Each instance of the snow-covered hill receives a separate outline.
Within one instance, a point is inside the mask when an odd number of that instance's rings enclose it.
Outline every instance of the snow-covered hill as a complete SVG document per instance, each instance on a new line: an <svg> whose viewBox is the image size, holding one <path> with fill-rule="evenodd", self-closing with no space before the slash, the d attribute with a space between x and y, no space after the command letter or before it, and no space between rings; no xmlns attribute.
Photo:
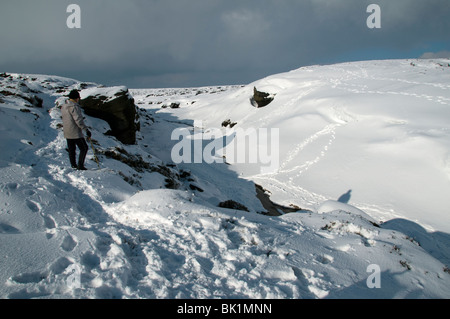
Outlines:
<svg viewBox="0 0 450 319"><path fill-rule="evenodd" d="M378 220L388 220L393 217L406 218L419 223L430 230L450 232L450 220L448 214L450 187L450 59L437 60L401 60L348 63L326 66L313 66L271 76L238 89L224 96L197 99L181 96L173 97L185 106L175 110L164 109L179 118L202 121L204 128L221 127L221 122L227 119L238 123L236 128L280 128L280 169L270 174L261 174L259 169L249 170L247 165L233 167L240 175L264 185L278 202L316 209L327 199L336 199L351 190L350 203L369 213ZM253 92L253 88L276 95L275 100L265 108L256 109L248 102ZM135 97L143 102L158 100L150 96L150 91L135 91Z"/></svg>
<svg viewBox="0 0 450 319"><path fill-rule="evenodd" d="M450 119L450 69L447 60L420 60L416 61L375 61L303 68L274 76L243 86L176 89L130 90L139 108L141 128L136 145L124 145L105 133L109 130L107 122L87 116L100 162L100 170L89 152L86 173L69 169L59 110L55 105L73 88L94 90L97 85L53 76L2 74L0 78L0 260L0 297L5 298L450 298L449 218L448 214ZM261 173L258 164L244 165L173 163L171 151L178 141L170 139L175 129L184 128L188 131L205 133L217 128L226 135L234 132L220 127L227 118L238 124L233 129L279 128L279 170ZM259 214L268 210L256 195L255 183L261 185L278 204L303 208L297 212L276 217ZM254 86L276 97L266 108L254 108L250 101ZM250 211L222 208L218 204L231 199L245 206Z"/></svg>

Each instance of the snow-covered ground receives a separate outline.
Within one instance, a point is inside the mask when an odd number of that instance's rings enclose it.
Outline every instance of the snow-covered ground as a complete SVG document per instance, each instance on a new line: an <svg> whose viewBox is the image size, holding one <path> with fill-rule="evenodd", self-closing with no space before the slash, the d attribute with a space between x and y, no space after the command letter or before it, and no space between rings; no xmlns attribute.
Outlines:
<svg viewBox="0 0 450 319"><path fill-rule="evenodd" d="M432 61L424 60L377 61L341 64L328 66L312 66L268 77L250 84L224 96L204 98L191 105L192 98L174 97L187 106L180 109L166 111L181 119L193 119L202 122L205 128L220 127L223 120L230 119L242 128L280 128L280 169L272 174L258 174L260 170L240 170L238 165L232 167L242 176L258 182L272 192L273 198L279 202L317 209L324 200L336 199L351 190L350 202L380 220L389 220L393 217L406 218L419 223L429 230L450 232L450 219L448 214L450 187L450 74L449 59ZM254 88L277 95L273 103L266 107L258 109L252 107L248 102ZM148 92L136 91L136 99Z"/></svg>
<svg viewBox="0 0 450 319"><path fill-rule="evenodd" d="M89 152L86 172L73 171L69 166L59 109L54 105L73 88L84 88L82 95L95 89L97 85L53 76L4 74L0 78L0 298L450 298L450 219L448 215L450 184L450 60L442 60L376 61L308 67L268 77L248 85L198 88L130 90L139 108L141 128L136 145L124 145L105 133L110 129L106 122L87 116L100 162L100 170ZM191 133L221 132L227 136L240 129L279 129L279 165L276 170L262 172L260 164L172 163L172 149L179 141L171 139L172 132L180 127ZM259 214L267 210L256 196L255 183L261 185L279 205L302 207L298 212L275 217ZM275 96L274 102L263 108L255 108L250 102L254 87ZM250 212L218 207L219 202L233 200L246 206ZM221 123L228 119L238 124L232 129L221 128ZM248 144L249 151L261 145ZM179 108L170 108L171 103L179 103Z"/></svg>

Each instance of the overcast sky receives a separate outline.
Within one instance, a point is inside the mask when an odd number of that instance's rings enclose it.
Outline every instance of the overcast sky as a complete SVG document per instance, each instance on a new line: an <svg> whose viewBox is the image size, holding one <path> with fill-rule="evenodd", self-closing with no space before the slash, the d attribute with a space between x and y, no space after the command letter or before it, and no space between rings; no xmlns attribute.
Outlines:
<svg viewBox="0 0 450 319"><path fill-rule="evenodd" d="M450 56L450 0L213 0L8 0L0 0L0 72L31 73L58 75L108 85L125 85L131 88L181 87L234 84L246 84L272 74L283 72L309 65L373 59L409 58ZM368 29L366 21L371 14L366 12L368 4L378 4L381 10L381 29ZM81 28L68 29L66 22L71 13L67 13L67 7L73 3L79 5L81 12Z"/></svg>

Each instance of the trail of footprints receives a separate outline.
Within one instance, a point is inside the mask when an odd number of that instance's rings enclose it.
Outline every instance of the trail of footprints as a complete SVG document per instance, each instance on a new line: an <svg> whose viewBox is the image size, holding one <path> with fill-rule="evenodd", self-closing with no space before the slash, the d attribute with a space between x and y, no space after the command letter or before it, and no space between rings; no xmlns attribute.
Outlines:
<svg viewBox="0 0 450 319"><path fill-rule="evenodd" d="M31 213L39 214L43 221L43 224L47 231L49 238L51 237L54 232L53 231L56 227L56 223L52 217L46 215L39 201L39 195L33 190L18 184L18 183L11 182L0 186L0 193L8 197L12 196L16 196L18 198L24 198L24 203ZM0 233L8 234L15 233L21 233L21 231L15 227L0 219ZM9 201L5 200L0 209L0 217L2 214L13 215L14 213L14 207L12 207ZM33 199L33 196L37 196L37 200Z"/></svg>
<svg viewBox="0 0 450 319"><path fill-rule="evenodd" d="M53 216L46 215L46 204L52 205L51 198L47 204L46 192L40 193L40 189L33 190L25 184L11 183L0 184L0 199L5 196L0 209L0 234L18 236L25 235L29 232L43 233L49 245L55 245L60 250L55 252L57 258L47 261L47 265L43 267L13 275L4 284L11 288L9 294L1 297L22 299L61 296L76 296L78 289L90 289L93 298L121 298L119 293L101 278L115 277L108 272L117 273L117 269L103 269L102 264L117 264L124 263L123 272L142 273L142 269L133 272L133 268L140 267L146 264L140 243L134 243L131 237L116 229L117 225L105 225L93 228L71 227L73 221L65 220L69 215L63 215L59 225ZM35 220L31 225L13 225L12 221L15 214L27 214L20 216ZM150 241L149 234L140 234L139 238L145 242ZM120 233L120 238L116 238L109 233ZM117 277L129 278L133 276L126 275Z"/></svg>
<svg viewBox="0 0 450 319"><path fill-rule="evenodd" d="M1 202L0 213L0 235L23 235L31 231L44 232L47 239L49 240L61 238L60 248L62 252L70 253L77 247L78 243L76 237L70 234L69 230L58 229L57 223L52 216L48 216L45 212L45 208L41 206L41 199L38 193L27 185L23 185L13 182L0 184L0 197L7 197ZM20 273L9 278L6 284L15 287L20 288L6 297L10 298L32 298L48 296L63 291L67 285L67 277L72 274L68 270L76 261L68 255L58 258L54 261L49 263L45 269L36 271ZM11 223L15 214L19 214L31 214L27 218L34 219L38 213L37 221L41 217L41 226L13 225ZM34 287L37 283L39 288Z"/></svg>

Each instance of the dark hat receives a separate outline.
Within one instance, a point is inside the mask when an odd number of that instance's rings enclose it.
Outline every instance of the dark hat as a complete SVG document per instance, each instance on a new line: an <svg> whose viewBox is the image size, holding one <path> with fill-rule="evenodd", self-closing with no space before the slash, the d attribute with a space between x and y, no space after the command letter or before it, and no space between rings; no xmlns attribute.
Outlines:
<svg viewBox="0 0 450 319"><path fill-rule="evenodd" d="M69 99L75 99L73 100L80 98L80 95L78 91L76 90L72 90L69 94Z"/></svg>

